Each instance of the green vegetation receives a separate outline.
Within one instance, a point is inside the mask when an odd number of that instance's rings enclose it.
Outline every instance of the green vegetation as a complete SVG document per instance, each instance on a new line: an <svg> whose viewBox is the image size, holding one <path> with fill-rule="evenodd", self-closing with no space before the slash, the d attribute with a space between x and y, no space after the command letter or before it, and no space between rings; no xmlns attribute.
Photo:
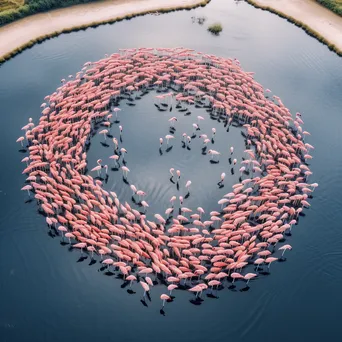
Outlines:
<svg viewBox="0 0 342 342"><path fill-rule="evenodd" d="M91 2L98 1L100 0L0 0L0 26L4 25L27 16L37 13L46 11L57 8L66 7L73 5L86 3Z"/></svg>
<svg viewBox="0 0 342 342"><path fill-rule="evenodd" d="M341 16L342 16L342 0L315 0L319 3L337 14Z"/></svg>
<svg viewBox="0 0 342 342"><path fill-rule="evenodd" d="M24 0L16 0L18 1L12 0L0 0L0 13L5 11L9 11L18 9L20 6L24 5Z"/></svg>
<svg viewBox="0 0 342 342"><path fill-rule="evenodd" d="M135 17L152 13L148 11L137 12L124 16L119 17L115 17L109 20L94 22L87 24L79 26L75 26L70 28L66 28L62 30L53 32L53 33L40 36L40 37L33 39L10 52L0 57L0 65L20 53L36 44L40 44L44 41L57 36L64 33L70 33L75 31L84 30L90 27L96 27L105 24L109 24L120 21L125 20L129 20ZM211 0L203 0L202 2L196 5L189 5L176 7L162 8L158 9L152 12L165 13L180 10L190 10L197 7L203 7L207 5Z"/></svg>
<svg viewBox="0 0 342 342"><path fill-rule="evenodd" d="M213 24L208 27L208 31L216 35L218 35L222 30L223 29L221 24L219 23L215 23Z"/></svg>
<svg viewBox="0 0 342 342"><path fill-rule="evenodd" d="M342 57L342 50L333 44L327 39L307 25L296 19L290 16L289 16L282 12L274 9L268 6L264 6L258 4L252 0L246 0L248 3L257 8L268 11L277 15L282 18L283 18L292 23L298 27L302 28L307 34L315 38L319 41L325 45L332 51L333 51Z"/></svg>

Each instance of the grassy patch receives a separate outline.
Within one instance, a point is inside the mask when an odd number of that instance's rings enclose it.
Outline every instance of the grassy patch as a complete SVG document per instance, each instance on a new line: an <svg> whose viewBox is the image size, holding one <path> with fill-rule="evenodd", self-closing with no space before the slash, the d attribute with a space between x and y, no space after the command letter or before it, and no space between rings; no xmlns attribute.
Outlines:
<svg viewBox="0 0 342 342"><path fill-rule="evenodd" d="M316 0L316 2L320 3L320 4L334 12L339 15L342 16L342 0Z"/></svg>
<svg viewBox="0 0 342 342"><path fill-rule="evenodd" d="M5 11L9 11L18 9L20 6L24 5L24 0L0 0L0 13Z"/></svg>
<svg viewBox="0 0 342 342"><path fill-rule="evenodd" d="M101 0L0 0L0 26L10 23L14 21L36 13L43 12L53 9L91 2L99 1Z"/></svg>
<svg viewBox="0 0 342 342"><path fill-rule="evenodd" d="M221 24L219 23L215 23L213 24L208 27L208 31L216 35L218 35L223 29Z"/></svg>

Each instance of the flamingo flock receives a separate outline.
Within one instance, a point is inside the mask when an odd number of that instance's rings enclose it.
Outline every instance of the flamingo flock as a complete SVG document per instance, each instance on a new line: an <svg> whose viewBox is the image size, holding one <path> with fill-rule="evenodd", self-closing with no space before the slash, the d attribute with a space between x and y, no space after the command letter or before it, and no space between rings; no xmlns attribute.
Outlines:
<svg viewBox="0 0 342 342"><path fill-rule="evenodd" d="M162 305L173 300L172 291L183 289L193 292L196 304L202 301L201 293L206 292L209 297L216 297L215 291L228 285L232 290L239 281L246 286L261 273L268 273L271 263L285 260L284 253L292 248L288 243L277 247L286 240L303 209L310 206L308 200L318 184L307 182L312 173L309 168L310 152L314 147L305 141L310 134L302 129L303 121L299 112L293 117L277 95L270 99L266 96L269 92L253 79L253 73L243 71L237 60L226 59L181 48L141 48L121 50L96 62L87 62L75 78L70 75L54 93L46 97L39 123L35 125L31 119L22 129L26 133L17 140L30 154L21 161L25 163L26 184L21 190L33 193L49 227L68 239L70 245L92 256L99 255L104 266L118 273L129 286L131 293L135 282L139 282L143 289L143 301L157 282L166 284L169 294L161 294ZM106 145L112 124L118 123L119 108L113 108L124 94L146 92L154 88L166 90L172 88L173 94L159 96L158 108L172 108L172 104L164 102L166 98L177 102L176 109L187 114L189 105L204 105L211 115L221 118L226 125L234 123L242 127L246 145L245 156L241 162L240 180L231 191L218 200L218 209L209 213L210 219L204 220L205 210L199 206L195 211L184 207L179 208L182 215L172 218L176 197L171 198L171 207L162 215L155 212L153 221L146 218L147 203L144 199L145 193L131 185L131 191L140 198L136 208L126 202L122 203L115 192L103 190L100 176L104 167L108 178L108 166L99 161L92 170L99 175L96 179L87 173L87 152L91 137L99 124L106 128L100 131ZM110 157L116 167L127 152L117 139L113 138L114 155ZM215 161L221 153L210 148L208 152ZM180 171L171 168L171 178L180 179ZM174 129L178 119L174 115L169 121L170 129ZM121 168L126 180L130 171L124 164ZM205 148L211 141L207 135L202 135ZM202 117L198 117L194 130L200 129ZM166 134L165 138L167 146L175 136ZM190 143L191 139L185 134L183 143ZM212 128L211 138L215 137L216 129ZM188 181L185 187L189 190L192 181ZM222 172L219 184L226 178ZM228 146L231 156L235 148ZM160 149L165 139L160 138ZM124 132L120 125L120 137Z"/></svg>

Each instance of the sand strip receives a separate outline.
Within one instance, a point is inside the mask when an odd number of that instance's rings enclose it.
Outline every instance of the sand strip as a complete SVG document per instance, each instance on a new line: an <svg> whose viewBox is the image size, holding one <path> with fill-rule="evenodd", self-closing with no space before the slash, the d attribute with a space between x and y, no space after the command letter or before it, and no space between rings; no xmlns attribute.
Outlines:
<svg viewBox="0 0 342 342"><path fill-rule="evenodd" d="M162 9L169 9L184 8L199 5L205 1L201 0L108 0L97 3L84 4L33 15L1 27L0 28L0 61L2 57L8 59L11 52L40 37L48 35L52 35L56 31L60 32L66 29L102 22L109 21L116 18L148 11L154 11Z"/></svg>
<svg viewBox="0 0 342 342"><path fill-rule="evenodd" d="M322 6L313 0L246 0L251 4L265 8L266 6L287 16L287 17L291 17L305 25L312 30L318 33L330 43L334 45L338 50L342 51L342 18L336 14ZM316 37L324 43L319 37Z"/></svg>

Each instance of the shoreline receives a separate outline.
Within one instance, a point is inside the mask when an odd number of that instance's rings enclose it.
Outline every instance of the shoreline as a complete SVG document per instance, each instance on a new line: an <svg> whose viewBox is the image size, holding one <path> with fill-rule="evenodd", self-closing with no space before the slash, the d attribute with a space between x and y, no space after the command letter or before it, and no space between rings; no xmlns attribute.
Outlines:
<svg viewBox="0 0 342 342"><path fill-rule="evenodd" d="M154 12L164 13L179 10L188 10L208 4L211 0L169 0L166 6L159 0L105 0L100 2L73 6L54 10L29 16L4 26L0 27L0 65L11 58L36 44L59 35L115 22L129 19ZM271 12L301 28L308 34L327 46L333 52L342 57L342 18L313 0L244 0L255 8ZM44 33L41 32L41 27L44 27Z"/></svg>
<svg viewBox="0 0 342 342"><path fill-rule="evenodd" d="M342 18L338 15L313 0L244 0L254 7L259 9L268 11L285 19L298 27L302 28L307 34L315 38L338 55L342 57Z"/></svg>
<svg viewBox="0 0 342 342"><path fill-rule="evenodd" d="M115 22L155 12L165 13L177 10L187 10L208 4L211 0L170 0L165 4L159 0L116 0L114 1L104 1L97 3L90 3L82 5L77 5L69 7L32 15L1 27L0 28L0 65L11 58L36 44L64 33L68 33ZM44 35L40 30L44 26Z"/></svg>

